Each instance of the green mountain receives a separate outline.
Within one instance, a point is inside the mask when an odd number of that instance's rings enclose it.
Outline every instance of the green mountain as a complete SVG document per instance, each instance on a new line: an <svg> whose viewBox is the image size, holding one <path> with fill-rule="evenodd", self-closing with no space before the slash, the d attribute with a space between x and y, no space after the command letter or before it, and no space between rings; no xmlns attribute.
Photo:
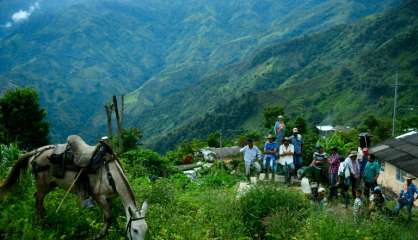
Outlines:
<svg viewBox="0 0 418 240"><path fill-rule="evenodd" d="M51 127L51 137L53 141L63 141L68 134L79 134L91 140L105 133L105 122L103 106L111 95L132 92L127 99L132 124L138 123L147 136L158 131L161 117L176 116L180 108L167 109L166 100L174 97L203 82L214 72L222 72L226 66L232 66L243 59L250 59L253 51L261 46L283 42L307 33L323 31L337 25L353 22L358 19L384 10L397 4L395 0L346 0L342 1L324 0L262 0L234 0L230 1L218 0L140 0L51 0L47 1L19 0L11 4L0 1L0 91L13 86L32 86L40 92L42 103L46 106ZM20 10L27 11L33 9L25 21L14 22L12 15ZM187 110L181 114L184 118L191 111ZM162 115L148 115L159 111ZM11 25L6 28L6 23L11 21ZM180 117L173 120L182 122Z"/></svg>
<svg viewBox="0 0 418 240"><path fill-rule="evenodd" d="M262 111L265 106L278 105L284 107L288 117L304 116L310 123L319 123L326 119L335 123L348 125L357 123L369 113L390 117L393 102L393 85L398 71L399 81L403 84L399 89L399 106L418 105L417 93L418 79L418 1L407 1L399 7L383 14L371 16L352 24L341 25L320 33L315 33L276 44L257 50L254 54L239 63L211 74L192 86L180 92L167 96L156 106L141 116L137 123L149 132L147 143L159 150L167 149L180 141L194 137L205 137L208 133L221 129L226 132L231 129L252 128L262 125Z"/></svg>

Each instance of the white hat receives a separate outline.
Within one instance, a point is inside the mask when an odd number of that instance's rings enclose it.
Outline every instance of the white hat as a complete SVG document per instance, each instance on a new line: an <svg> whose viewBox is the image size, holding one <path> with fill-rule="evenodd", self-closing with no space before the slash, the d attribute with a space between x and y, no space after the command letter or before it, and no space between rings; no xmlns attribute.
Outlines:
<svg viewBox="0 0 418 240"><path fill-rule="evenodd" d="M102 138L101 136L101 141L105 141L109 139L109 137L107 136L103 136Z"/></svg>
<svg viewBox="0 0 418 240"><path fill-rule="evenodd" d="M325 188L321 187L318 189L318 193L325 192Z"/></svg>

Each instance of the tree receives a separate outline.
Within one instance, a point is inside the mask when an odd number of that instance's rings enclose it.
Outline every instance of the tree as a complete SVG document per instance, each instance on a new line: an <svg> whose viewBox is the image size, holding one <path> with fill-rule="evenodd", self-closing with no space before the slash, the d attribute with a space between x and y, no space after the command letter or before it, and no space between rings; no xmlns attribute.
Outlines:
<svg viewBox="0 0 418 240"><path fill-rule="evenodd" d="M284 112L283 108L279 106L274 106L270 107L266 107L263 109L264 123L264 127L269 129L273 127L278 116L283 114Z"/></svg>
<svg viewBox="0 0 418 240"><path fill-rule="evenodd" d="M373 131L378 127L379 123L378 119L374 116L373 115L369 115L364 121L363 124L368 128L366 129L372 132Z"/></svg>
<svg viewBox="0 0 418 240"><path fill-rule="evenodd" d="M213 132L209 134L207 140L209 148L210 147L214 147L216 148L220 147L220 133L218 132Z"/></svg>
<svg viewBox="0 0 418 240"><path fill-rule="evenodd" d="M128 151L137 147L139 143L143 136L142 133L139 128L130 128L126 129L122 129L122 134L121 136L123 148L124 151Z"/></svg>
<svg viewBox="0 0 418 240"><path fill-rule="evenodd" d="M7 144L17 142L20 147L24 149L29 149L39 147L48 144L48 138L49 128L48 123L44 120L46 116L46 111L42 109L39 103L39 98L37 93L35 90L28 88L18 88L16 89L7 91L0 99L0 129L2 132L2 142Z"/></svg>
<svg viewBox="0 0 418 240"><path fill-rule="evenodd" d="M297 117L294 124L296 128L298 128L299 133L301 134L305 134L307 129L306 124L306 122L304 118L302 117Z"/></svg>

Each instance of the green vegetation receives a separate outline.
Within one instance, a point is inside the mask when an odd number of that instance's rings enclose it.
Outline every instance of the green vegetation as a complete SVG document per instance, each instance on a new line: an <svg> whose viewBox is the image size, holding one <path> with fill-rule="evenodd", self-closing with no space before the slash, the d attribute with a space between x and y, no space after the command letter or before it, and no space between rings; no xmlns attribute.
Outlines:
<svg viewBox="0 0 418 240"><path fill-rule="evenodd" d="M157 166L161 169L166 169L170 164L161 156L148 150L137 149L122 156L122 163L139 201L147 199L151 205L146 219L149 226L148 239L297 239L376 239L392 239L415 240L418 233L417 218L408 226L404 215L399 219L392 219L385 217L376 218L355 223L349 210L340 209L332 204L329 210L321 210L296 189L268 183L261 183L251 189L241 197L237 197L237 183L242 180L242 162L239 167L237 175L231 175L221 164L201 172L197 180L192 181L181 173L156 171ZM101 216L98 207L90 209L81 209L77 198L71 195L65 202L58 215L54 212L64 194L61 190L50 193L46 199L47 218L43 223L36 223L33 193L35 191L33 181L28 172L13 192L1 201L2 209L0 213L0 238L5 239L78 239L89 238L100 229ZM123 239L125 235L123 210L119 199L113 199L113 206L114 221L106 239ZM1 175L15 160L17 150L15 146L1 146ZM147 176L149 174L167 175L150 182Z"/></svg>
<svg viewBox="0 0 418 240"><path fill-rule="evenodd" d="M48 124L45 120L46 114L45 110L41 108L36 91L28 88L21 88L23 89L16 88L16 89L7 91L0 99L0 142L8 144L11 143L17 143L24 149L30 149L42 146L48 144Z"/></svg>

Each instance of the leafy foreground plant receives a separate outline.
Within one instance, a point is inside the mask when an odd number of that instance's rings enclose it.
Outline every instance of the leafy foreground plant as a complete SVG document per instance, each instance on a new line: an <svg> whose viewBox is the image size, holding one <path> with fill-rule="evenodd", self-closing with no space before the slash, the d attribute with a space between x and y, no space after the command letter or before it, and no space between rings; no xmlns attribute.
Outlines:
<svg viewBox="0 0 418 240"><path fill-rule="evenodd" d="M236 186L242 177L229 175L223 168L214 167L200 175L197 181L192 181L181 173L170 175L151 182L147 176L133 177L138 168L126 168L135 192L138 193L137 199L148 199L150 204L147 220L149 226L148 239L188 239L192 240L211 239L305 239L312 240L387 239L416 240L418 235L417 224L407 225L401 222L384 219L355 223L350 213L345 216L336 216L332 213L321 211L304 197L298 190L280 186L272 183L261 183L250 188L247 193L237 199ZM44 223L36 223L33 195L34 189L33 181L24 180L7 199L0 201L0 239L86 239L101 226L99 208L81 209L77 197L69 196L58 215L54 212L65 192L61 191L52 192L46 199L47 217ZM108 232L107 239L123 239L125 219L120 204L114 204L113 214L115 223ZM150 171L145 164L140 167L146 172ZM135 162L129 162L130 166L135 166Z"/></svg>

